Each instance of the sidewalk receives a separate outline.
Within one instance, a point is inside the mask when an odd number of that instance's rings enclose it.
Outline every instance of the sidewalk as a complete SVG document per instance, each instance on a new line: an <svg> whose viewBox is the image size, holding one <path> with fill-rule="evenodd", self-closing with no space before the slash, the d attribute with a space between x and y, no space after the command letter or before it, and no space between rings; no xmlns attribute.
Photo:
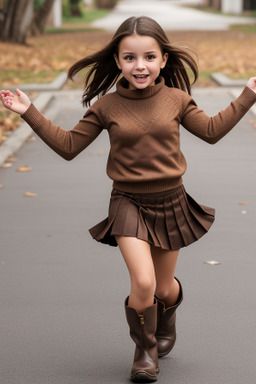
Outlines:
<svg viewBox="0 0 256 384"><path fill-rule="evenodd" d="M93 26L113 31L115 31L122 22L129 17L134 16L148 16L153 18L166 30L227 30L231 24L255 23L255 19L251 18L235 17L213 14L181 6L190 2L188 1L154 0L121 0L114 10L107 16L92 23ZM200 1L192 1L189 3L200 3Z"/></svg>
<svg viewBox="0 0 256 384"><path fill-rule="evenodd" d="M0 224L1 242L1 274L0 281L1 303L0 321L1 325L1 357L0 378L1 384L119 384L128 382L134 348L130 341L123 310L123 300L129 292L129 280L125 265L117 249L98 244L89 237L88 229L106 216L111 183L104 174L108 151L108 137L103 133L87 150L70 163L56 156L39 138L34 142L26 142L15 156L17 160L10 169L0 168L0 182L5 187L0 190L1 218ZM159 384L214 384L218 383L251 384L255 378L255 331L256 309L253 305L255 286L256 166L256 144L255 129L249 120L256 120L250 112L227 137L214 146L206 144L182 129L181 144L189 166L184 182L189 193L202 203L217 208L216 222L209 234L195 244L181 252L177 273L184 286L184 302L178 313L178 337L176 347L170 356L160 361ZM55 92L46 115L66 129L73 127L83 113L80 103L80 92L74 91ZM213 115L232 100L228 89L210 89L195 89L194 96L200 107ZM30 172L20 173L15 170L24 164L32 168ZM221 265L211 266L204 263L216 259ZM24 197L27 191L36 193L37 197Z"/></svg>

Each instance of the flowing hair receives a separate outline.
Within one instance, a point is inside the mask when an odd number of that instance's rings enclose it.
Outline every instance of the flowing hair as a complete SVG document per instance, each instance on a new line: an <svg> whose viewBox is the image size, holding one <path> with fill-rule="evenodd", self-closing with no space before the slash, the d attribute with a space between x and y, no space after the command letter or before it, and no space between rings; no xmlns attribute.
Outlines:
<svg viewBox="0 0 256 384"><path fill-rule="evenodd" d="M187 72L186 66L192 70L194 77L194 83L197 79L198 75L198 69L196 61L191 54L184 49L172 46L169 41L167 36L159 24L151 18L144 16L140 17L131 17L124 21L117 30L109 44L101 50L78 61L69 69L68 78L73 79L76 74L88 66L89 70L85 76L84 93L83 91L82 102L85 106L90 105L90 101L96 96L103 96L115 84L121 74L121 70L117 66L115 60L114 55L118 55L119 44L123 38L136 34L143 36L152 36L158 43L163 54L168 53L168 59L165 67L161 69L160 74L165 80L165 84L169 87L176 87L191 94L191 84L189 76Z"/></svg>

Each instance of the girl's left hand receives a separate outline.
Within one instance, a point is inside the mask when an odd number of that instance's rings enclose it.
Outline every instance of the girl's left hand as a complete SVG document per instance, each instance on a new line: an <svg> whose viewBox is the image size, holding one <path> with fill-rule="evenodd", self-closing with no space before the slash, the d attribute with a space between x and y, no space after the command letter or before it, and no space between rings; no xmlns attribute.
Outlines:
<svg viewBox="0 0 256 384"><path fill-rule="evenodd" d="M256 77L251 77L253 78L250 78L247 84L247 86L251 89L256 93Z"/></svg>

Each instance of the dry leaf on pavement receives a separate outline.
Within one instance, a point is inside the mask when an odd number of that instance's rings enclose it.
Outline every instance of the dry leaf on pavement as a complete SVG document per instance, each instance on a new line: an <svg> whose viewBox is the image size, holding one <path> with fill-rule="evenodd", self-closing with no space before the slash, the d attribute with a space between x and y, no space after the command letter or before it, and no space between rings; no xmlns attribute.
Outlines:
<svg viewBox="0 0 256 384"><path fill-rule="evenodd" d="M16 171L21 172L27 172L31 171L32 168L28 166L22 166L16 169L18 170Z"/></svg>
<svg viewBox="0 0 256 384"><path fill-rule="evenodd" d="M36 137L34 136L30 137L25 141L30 142L35 142L36 141Z"/></svg>
<svg viewBox="0 0 256 384"><path fill-rule="evenodd" d="M1 165L3 166L0 167L4 168L8 168L12 167L13 164L11 162L7 162Z"/></svg>
<svg viewBox="0 0 256 384"><path fill-rule="evenodd" d="M12 163L17 161L17 159L13 157L9 157L7 160L7 161Z"/></svg>
<svg viewBox="0 0 256 384"><path fill-rule="evenodd" d="M37 193L30 192L26 192L24 195L24 196L29 197L37 197L38 196Z"/></svg>
<svg viewBox="0 0 256 384"><path fill-rule="evenodd" d="M206 264L215 266L213 265L217 265L222 264L218 261L211 260L213 261L209 261L203 262Z"/></svg>

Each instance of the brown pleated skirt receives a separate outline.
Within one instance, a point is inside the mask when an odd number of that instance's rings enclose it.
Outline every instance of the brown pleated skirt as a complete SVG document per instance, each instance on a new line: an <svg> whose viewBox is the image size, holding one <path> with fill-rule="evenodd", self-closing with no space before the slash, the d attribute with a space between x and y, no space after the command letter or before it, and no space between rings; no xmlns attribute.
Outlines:
<svg viewBox="0 0 256 384"><path fill-rule="evenodd" d="M104 220L89 230L90 233L95 240L113 246L117 246L115 236L118 235L138 238L163 249L170 250L177 250L194 242L203 236L209 229L214 221L215 215L215 209L198 204L191 196L187 194L183 185L175 189L158 193L140 194L128 193L113 189L111 196L109 208L109 216Z"/></svg>

